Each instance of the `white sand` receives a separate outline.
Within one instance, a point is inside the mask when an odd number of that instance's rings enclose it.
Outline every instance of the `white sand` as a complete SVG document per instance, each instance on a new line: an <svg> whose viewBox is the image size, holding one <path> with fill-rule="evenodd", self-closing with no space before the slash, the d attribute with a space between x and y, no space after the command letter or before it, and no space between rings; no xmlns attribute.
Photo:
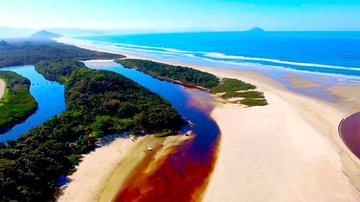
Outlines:
<svg viewBox="0 0 360 202"><path fill-rule="evenodd" d="M358 174L360 169L360 162L346 147L342 142L337 132L337 127L340 120L348 115L351 111L342 111L335 105L307 97L288 92L282 86L271 79L257 72L246 72L230 69L220 69L173 62L173 64L181 64L212 73L222 77L238 78L256 85L264 92L269 104L268 106L247 108L229 104L218 104L212 114L219 126L222 134L218 161L206 191L203 197L204 201L360 201L358 189L360 188L360 179ZM73 44L81 47L99 50L95 47L87 47L80 44ZM133 57L139 56L127 55Z"/></svg>
<svg viewBox="0 0 360 202"><path fill-rule="evenodd" d="M77 171L69 177L71 181L63 191L63 195L60 196L59 201L74 201L85 202L94 200L99 189L102 184L106 184L106 180L120 162L126 158L137 144L137 142L133 142L129 139L119 138L110 144L97 149L89 154L85 155L81 163L77 167Z"/></svg>
<svg viewBox="0 0 360 202"><path fill-rule="evenodd" d="M4 81L5 80L0 79L0 98L1 100L3 96L4 96L6 84Z"/></svg>
<svg viewBox="0 0 360 202"><path fill-rule="evenodd" d="M107 145L103 146L88 154L86 154L77 168L76 172L69 176L70 181L63 190L63 194L59 197L58 201L63 202L85 202L98 201L103 202L112 201L127 179L127 178L136 173L135 167L139 165L149 154L153 158L152 163L148 168L156 169L154 165L160 161L160 157L165 156L172 152L175 148L183 142L191 138L191 137L177 135L179 136L171 136L164 138L157 138L150 136L140 137L134 142L129 138L119 138ZM150 153L145 150L148 145L155 150Z"/></svg>
<svg viewBox="0 0 360 202"><path fill-rule="evenodd" d="M344 146L337 133L337 124L344 115L327 104L280 90L263 87L266 97L271 105L264 107L242 108L235 105L227 104L216 108L212 115L218 124L222 133L222 137L218 161L204 197L204 201L332 201L360 201L359 194L343 172L347 172L346 167L358 166L359 162ZM351 175L357 175L355 169ZM343 160L350 158L350 163Z"/></svg>

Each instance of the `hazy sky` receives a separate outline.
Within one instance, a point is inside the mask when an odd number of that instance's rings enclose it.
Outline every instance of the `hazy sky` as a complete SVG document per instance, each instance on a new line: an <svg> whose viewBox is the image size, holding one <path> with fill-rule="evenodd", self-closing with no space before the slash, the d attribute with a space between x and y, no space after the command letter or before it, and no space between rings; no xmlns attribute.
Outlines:
<svg viewBox="0 0 360 202"><path fill-rule="evenodd" d="M150 29L156 31L192 31L207 30L211 31L218 30L242 30L257 26L270 30L360 30L360 0L0 0L0 26L36 28L63 27L69 27L103 29Z"/></svg>

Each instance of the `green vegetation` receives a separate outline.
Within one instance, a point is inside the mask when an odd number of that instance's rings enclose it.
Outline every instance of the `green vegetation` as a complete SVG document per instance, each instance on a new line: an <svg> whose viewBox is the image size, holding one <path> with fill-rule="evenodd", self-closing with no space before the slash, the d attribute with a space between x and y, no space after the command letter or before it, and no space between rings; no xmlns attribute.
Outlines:
<svg viewBox="0 0 360 202"><path fill-rule="evenodd" d="M265 98L262 92L256 91L241 91L243 92L231 91L233 92L228 92L222 95L223 98L226 99L237 97L244 98Z"/></svg>
<svg viewBox="0 0 360 202"><path fill-rule="evenodd" d="M240 91L244 91L249 90L256 89L256 86L252 85L236 79L232 79L226 78L221 81L220 85L217 86L211 89L211 92L216 93L228 93Z"/></svg>
<svg viewBox="0 0 360 202"><path fill-rule="evenodd" d="M164 134L161 132L176 131L185 123L181 117L171 105L159 96L142 87L133 81L113 72L87 69L82 63L68 61L57 61L53 63L42 62L35 65L36 69L47 78L62 82L65 86L67 109L61 114L49 120L25 134L15 141L9 141L7 145L0 145L0 201L49 201L57 189L57 182L61 176L71 173L82 154L94 148L98 139L109 134L120 133L126 131ZM51 70L46 69L51 67Z"/></svg>
<svg viewBox="0 0 360 202"><path fill-rule="evenodd" d="M180 82L187 85L199 86L205 88L211 88L219 84L219 79L215 76L211 74L193 69L188 67L176 66L145 60L131 59L124 59L123 60L119 60L115 61L126 67L129 68L135 68L146 73L158 78L175 82Z"/></svg>
<svg viewBox="0 0 360 202"><path fill-rule="evenodd" d="M264 106L268 104L266 100L264 99L257 99L249 98L245 98L241 100L240 99L239 103L244 105L251 106Z"/></svg>
<svg viewBox="0 0 360 202"><path fill-rule="evenodd" d="M13 72L7 71L0 71L0 78L6 82L6 88L5 93L2 99L0 99L0 133L3 133L9 130L18 123L23 121L36 111L37 107L37 103L30 93L29 91L30 85L30 81L27 79Z"/></svg>
<svg viewBox="0 0 360 202"><path fill-rule="evenodd" d="M163 131L165 132L161 132L153 134L154 137L160 138L169 136L174 135L174 131Z"/></svg>
<svg viewBox="0 0 360 202"><path fill-rule="evenodd" d="M249 106L262 106L267 105L267 102L262 92L256 91L253 90L257 87L253 85L236 79L232 79L226 78L221 81L220 85L217 86L211 89L211 92L216 93L222 93L222 97L225 99L234 98L244 98L239 101L237 101L237 103Z"/></svg>
<svg viewBox="0 0 360 202"><path fill-rule="evenodd" d="M226 78L220 81L215 75L208 73L199 71L188 67L176 66L155 62L146 60L132 59L124 59L115 61L126 67L129 68L134 68L161 79L175 82L179 82L185 85L189 85L196 86L200 87L213 93L221 93L224 99L235 98L242 98L244 99L236 103L243 104L249 106L262 106L268 104L262 92L253 90L257 88L254 85L235 79Z"/></svg>
<svg viewBox="0 0 360 202"><path fill-rule="evenodd" d="M47 42L29 42L25 41L9 43L5 41L0 41L0 67L11 66L34 64L40 61L52 61L59 60L70 59L78 61L82 60L99 59L117 59L125 56L120 55L105 53L97 52L79 48L74 46L57 43L49 41Z"/></svg>

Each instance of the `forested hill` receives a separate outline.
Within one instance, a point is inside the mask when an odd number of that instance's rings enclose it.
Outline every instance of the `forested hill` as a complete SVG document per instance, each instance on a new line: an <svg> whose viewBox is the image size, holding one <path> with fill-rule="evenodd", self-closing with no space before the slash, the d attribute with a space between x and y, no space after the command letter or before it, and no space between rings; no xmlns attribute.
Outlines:
<svg viewBox="0 0 360 202"><path fill-rule="evenodd" d="M0 201L49 201L58 187L57 182L61 176L66 175L75 169L74 167L82 154L94 148L97 139L105 135L127 131L147 133L153 133L179 129L185 122L172 106L164 99L125 77L110 71L92 70L85 67L82 63L71 61L59 61L55 62L43 62L35 65L37 71L41 73L46 77L65 83L67 109L61 114L53 118L22 136L16 141L10 141L8 146L0 145Z"/></svg>
<svg viewBox="0 0 360 202"><path fill-rule="evenodd" d="M121 55L99 52L93 51L76 47L76 46L67 45L54 42L50 41L44 42L39 42L19 41L10 43L5 41L0 41L0 67L11 66L16 66L23 65L34 64L40 61L50 61L71 59L74 60L107 59L115 59L122 58L125 57Z"/></svg>

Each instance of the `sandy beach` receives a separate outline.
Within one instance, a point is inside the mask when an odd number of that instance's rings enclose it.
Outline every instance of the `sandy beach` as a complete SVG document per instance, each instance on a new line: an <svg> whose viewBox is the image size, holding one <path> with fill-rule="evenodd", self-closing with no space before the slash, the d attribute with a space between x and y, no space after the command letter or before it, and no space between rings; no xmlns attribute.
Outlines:
<svg viewBox="0 0 360 202"><path fill-rule="evenodd" d="M347 106L343 105L344 102L331 103L290 92L274 80L258 72L221 68L223 69L173 62L171 64L190 66L199 70L209 72L221 77L237 78L256 85L264 93L270 105L263 107L244 107L232 104L217 103L212 115L221 130L220 148L216 165L203 198L204 201L339 201L360 201L360 180L358 174L360 167L360 162L345 146L338 135L337 128L340 121L347 116L356 111L358 102L354 94L342 93L343 87L335 87L329 90L341 99L350 100ZM61 197L71 199L67 193L86 193L86 186L104 186L95 184L83 186L72 186L80 180L74 179ZM359 92L357 88L346 86L347 92ZM82 170L86 161L86 156L74 175ZM79 44L73 44L80 47L99 50L95 47L89 47ZM147 59L147 58L121 53L129 57ZM100 176L97 182L110 182ZM82 201L82 196L76 196L77 201ZM114 167L109 166L106 172L110 172ZM118 163L122 160L117 155ZM305 83L297 79L297 83ZM98 153L100 147L94 154ZM160 62L166 61L154 60Z"/></svg>
<svg viewBox="0 0 360 202"><path fill-rule="evenodd" d="M106 202L110 201L115 197L117 193L130 177L136 173L136 167L148 158L152 158L153 164L148 165L148 170L155 169L161 157L169 154L179 145L183 142L190 139L190 137L180 135L176 136L171 136L164 138L156 138L150 135L150 136L139 137L135 140L132 138L118 138L108 144L103 146L88 154L84 155L82 161L77 167L77 171L70 176L69 175L70 182L62 189L62 193L58 199L58 201L67 202L75 201L80 202L101 201ZM154 151L147 151L146 147L151 147Z"/></svg>
<svg viewBox="0 0 360 202"><path fill-rule="evenodd" d="M1 100L4 95L5 91L5 86L6 84L4 80L0 79L0 98Z"/></svg>

